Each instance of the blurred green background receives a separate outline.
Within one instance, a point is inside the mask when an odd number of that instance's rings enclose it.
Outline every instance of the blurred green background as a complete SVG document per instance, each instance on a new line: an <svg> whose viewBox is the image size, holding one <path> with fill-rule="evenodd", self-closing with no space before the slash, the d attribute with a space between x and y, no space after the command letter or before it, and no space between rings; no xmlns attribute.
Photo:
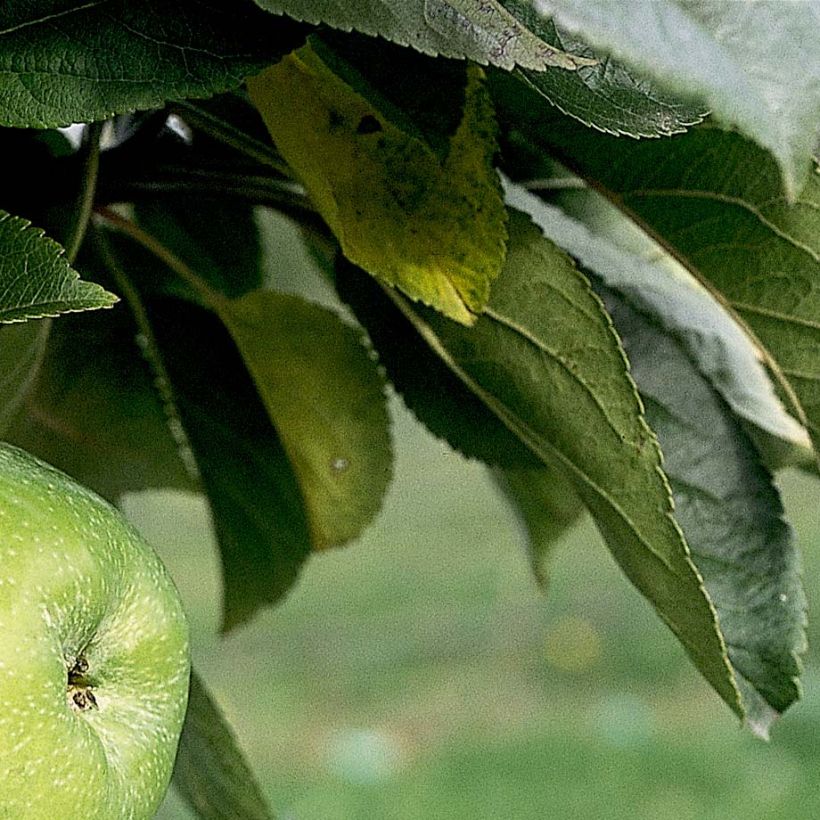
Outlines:
<svg viewBox="0 0 820 820"><path fill-rule="evenodd" d="M522 530L480 465L466 461L429 436L394 402L398 474L381 516L358 544L313 558L288 600L233 635L218 638L220 595L216 553L204 507L193 497L154 493L129 498L126 511L161 552L176 579L193 622L195 661L230 719L279 817L318 820L457 818L785 818L820 818L820 658L810 649L805 680L806 698L781 719L768 745L749 736L695 672L672 637L618 571L591 524L581 524L558 548L548 595L536 588L524 556ZM817 482L787 476L786 500L805 553L806 585L812 603L820 574L820 525L816 512ZM158 816L167 820L191 816L172 793Z"/></svg>
<svg viewBox="0 0 820 820"><path fill-rule="evenodd" d="M570 532L557 549L551 586L546 595L537 588L525 557L523 530L480 464L468 462L428 435L393 399L397 475L380 517L357 544L312 558L290 597L247 627L221 638L219 566L205 506L193 496L149 492L127 498L126 512L158 548L178 583L192 621L195 662L230 720L280 820L420 820L430 818L521 820L540 818L629 818L633 820L820 819L820 652L808 650L804 700L782 717L768 744L753 738L698 676L671 635L622 576L589 521ZM328 298L294 232L282 218L261 215L271 284L325 302ZM781 484L804 554L806 588L811 605L820 598L820 524L817 481L787 474ZM162 820L185 820L192 816L172 791L158 816ZM820 618L813 618L809 642L819 646Z"/></svg>

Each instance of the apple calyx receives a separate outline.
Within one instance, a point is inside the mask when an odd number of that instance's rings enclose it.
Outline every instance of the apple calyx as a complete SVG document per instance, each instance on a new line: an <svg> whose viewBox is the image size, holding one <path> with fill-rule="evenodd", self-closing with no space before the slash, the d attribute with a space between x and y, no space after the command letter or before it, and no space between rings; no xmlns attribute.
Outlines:
<svg viewBox="0 0 820 820"><path fill-rule="evenodd" d="M98 708L92 681L88 678L89 664L83 656L79 656L68 668L67 677L67 692L69 703L73 708L79 711L85 711Z"/></svg>

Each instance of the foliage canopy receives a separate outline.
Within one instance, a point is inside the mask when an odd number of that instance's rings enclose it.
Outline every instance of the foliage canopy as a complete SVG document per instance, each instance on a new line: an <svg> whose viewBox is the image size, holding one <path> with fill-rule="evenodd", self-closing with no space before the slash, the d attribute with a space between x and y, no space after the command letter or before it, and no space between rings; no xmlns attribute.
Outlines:
<svg viewBox="0 0 820 820"><path fill-rule="evenodd" d="M787 466L817 473L820 448L820 21L815 2L738 4L723 0L561 0L186 0L161 9L144 1L9 0L0 12L0 146L6 169L0 215L0 435L60 467L114 501L131 489L172 486L202 492L210 505L223 563L223 628L232 629L287 593L311 553L353 541L377 514L393 469L385 385L396 389L421 422L463 454L485 462L527 526L535 576L544 583L551 546L587 510L621 568L675 634L704 678L753 732L766 737L773 720L799 698L806 609L797 551L772 474ZM214 702L196 677L175 782L202 818L272 816ZM256 207L274 208L292 219L339 297L335 311L283 293L263 275Z"/></svg>

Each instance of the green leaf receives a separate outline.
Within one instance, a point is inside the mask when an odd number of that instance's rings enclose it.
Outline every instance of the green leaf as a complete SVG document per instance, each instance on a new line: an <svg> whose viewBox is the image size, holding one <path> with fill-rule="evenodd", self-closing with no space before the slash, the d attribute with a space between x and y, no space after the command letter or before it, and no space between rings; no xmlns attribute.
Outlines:
<svg viewBox="0 0 820 820"><path fill-rule="evenodd" d="M192 304L175 299L153 298L145 302L156 348L167 376L176 411L194 456L212 514L223 570L223 628L228 631L249 620L261 607L278 602L295 583L312 547L304 501L293 467L240 356L226 330L217 317Z"/></svg>
<svg viewBox="0 0 820 820"><path fill-rule="evenodd" d="M219 3L202 0L185 0L160 8L148 0L53 0L38 4L27 0L6 0L0 13L0 123L5 126L47 128L107 118L115 114L161 106L167 100L208 96L240 85L245 76L257 72L304 40L299 27L271 19L247 0Z"/></svg>
<svg viewBox="0 0 820 820"><path fill-rule="evenodd" d="M367 0L354 3L327 2L297 3L278 0L257 0L264 8L314 22L323 22L342 29L380 35L401 45L408 45L428 54L471 59L476 62L516 70L524 81L533 85L553 105L586 123L607 132L637 136L655 136L680 132L704 117L704 108L673 97L609 58L602 58L578 40L558 30L552 22L539 17L528 0L504 0L500 2L478 2L471 0Z"/></svg>
<svg viewBox="0 0 820 820"><path fill-rule="evenodd" d="M204 820L273 820L273 815L255 778L237 743L233 732L197 674L192 674L188 708L182 734L173 777L174 786L198 816Z"/></svg>
<svg viewBox="0 0 820 820"><path fill-rule="evenodd" d="M790 528L784 521L782 504L768 472L760 464L754 447L726 405L693 364L682 345L609 291L605 299L630 357L633 374L646 407L647 419L658 435L664 454L664 467L673 487L676 515L715 607L742 697L747 723L755 733L767 738L772 721L800 696L800 654L806 650L806 601L800 580L799 557Z"/></svg>
<svg viewBox="0 0 820 820"><path fill-rule="evenodd" d="M517 513L526 533L527 554L536 579L542 588L546 588L549 580L549 563L557 541L578 521L585 509L583 504L568 482L566 477L553 467L542 464L540 468L496 469L492 471L494 479Z"/></svg>
<svg viewBox="0 0 820 820"><path fill-rule="evenodd" d="M556 27L553 21L542 18L533 8L530 0L505 0L505 5L543 41L569 54L588 59L593 63L573 72L551 70L538 72L522 68L515 71L518 77L537 91L550 103L581 122L608 133L638 137L664 136L685 131L687 127L701 121L707 113L703 106L667 93L655 84L627 69L622 63L595 52L586 44Z"/></svg>
<svg viewBox="0 0 820 820"><path fill-rule="evenodd" d="M717 0L634 0L628 3L601 2L597 0L536 0L535 9L590 44L618 58L671 91L702 98L720 121L737 128L776 157L789 200L793 200L804 184L820 128L820 39L817 35L817 8L813 2L780 3L767 0L751 4Z"/></svg>
<svg viewBox="0 0 820 820"><path fill-rule="evenodd" d="M644 420L635 388L627 373L624 355L602 306L567 256L547 240L522 214L511 213L511 241L505 268L495 287L488 307L472 329L465 329L429 311L414 308L395 293L392 297L429 345L455 373L540 459L564 472L593 515L619 564L681 641L703 675L734 710L740 713L739 698L711 604L672 515L672 504L656 440Z"/></svg>
<svg viewBox="0 0 820 820"><path fill-rule="evenodd" d="M689 272L625 216L596 193L590 190L561 195L561 201L583 224L554 206L547 205L518 186L507 183L507 203L528 213L549 238L578 260L584 267L595 272L608 287L618 292L630 304L674 336L684 348L691 359L738 416L747 421L758 446L766 450L775 467L791 463L812 463L812 448L808 433L787 411L777 394L763 364L760 350L741 326Z"/></svg>
<svg viewBox="0 0 820 820"><path fill-rule="evenodd" d="M252 207L237 202L210 200L198 201L193 208L190 196L138 202L134 207L134 220L149 233L161 238L163 243L176 254L188 260L208 286L233 299L262 286L263 278L261 259L261 242ZM185 284L183 280L168 275L168 269L150 252L133 243L128 243L128 252L132 259L131 268L140 270L140 289L201 301L198 293Z"/></svg>
<svg viewBox="0 0 820 820"><path fill-rule="evenodd" d="M812 174L798 200L790 205L781 193L778 169L768 154L738 135L702 126L663 144L650 142L628 143L588 132L564 121L561 126L541 120L534 124L521 120L533 142L559 149L566 161L607 195L619 208L649 228L656 237L730 309L756 341L786 403L797 419L809 430L817 453L820 445L820 205L820 175Z"/></svg>
<svg viewBox="0 0 820 820"><path fill-rule="evenodd" d="M13 324L0 327L0 436L3 436L24 402L31 391L43 359L51 323L45 320Z"/></svg>
<svg viewBox="0 0 820 820"><path fill-rule="evenodd" d="M82 311L110 307L118 300L96 284L80 280L77 272L73 270L65 258L63 248L25 220L0 211L0 322L15 322L56 316L62 313Z"/></svg>
<svg viewBox="0 0 820 820"><path fill-rule="evenodd" d="M402 313L374 281L368 288L351 271L349 266L341 265L335 274L338 294L353 310L358 320L365 328L393 387L400 393L406 405L429 430L467 458L474 458L494 467L491 473L520 516L527 533L527 552L538 582L546 586L548 557L553 543L582 512L583 506L563 475L543 463L432 350Z"/></svg>
<svg viewBox="0 0 820 820"><path fill-rule="evenodd" d="M550 66L571 70L589 63L587 59L563 53L553 46L544 42L505 7L510 4L488 0L478 3L465 0L345 0L255 0L261 7L275 14L286 14L298 20L314 24L322 23L346 31L354 30L369 35L377 35L402 46L410 46L428 55L468 59L484 65L492 64L511 70L516 64L538 71Z"/></svg>
<svg viewBox="0 0 820 820"><path fill-rule="evenodd" d="M413 326L383 290L374 281L370 287L364 287L357 276L351 276L350 266L340 265L335 276L336 289L341 299L351 307L358 321L365 329L393 388L400 394L405 404L432 434L442 439L467 458L479 460L489 465L505 468L538 468L542 463L453 372L419 335Z"/></svg>
<svg viewBox="0 0 820 820"><path fill-rule="evenodd" d="M461 67L464 107L456 131L448 136L444 156L386 99L380 108L371 101L376 94L362 78L355 89L325 60L341 61L317 40L249 81L249 88L278 148L303 183L319 211L336 235L347 258L372 274L462 323L470 324L486 303L491 283L502 267L506 234L504 210L493 165L495 124L481 72L477 67Z"/></svg>
<svg viewBox="0 0 820 820"><path fill-rule="evenodd" d="M340 322L334 313L289 295L257 291L236 300L220 302L216 306L243 357L297 475L306 506L313 545L318 548L341 545L356 537L378 512L391 477L392 455L383 381L369 356L360 333Z"/></svg>
<svg viewBox="0 0 820 820"><path fill-rule="evenodd" d="M61 469L113 502L125 492L156 487L195 488L196 484L186 472L153 383L152 376L136 342L136 331L124 306L111 311L64 317L54 322L38 377L20 412L5 435L7 439ZM4 333L16 325L0 331L0 344ZM28 323L19 327L33 327L39 323Z"/></svg>
<svg viewBox="0 0 820 820"><path fill-rule="evenodd" d="M153 254L166 268L166 277L179 276L196 295L199 302L215 312L227 328L255 385L255 390L295 474L306 509L310 540L316 549L343 544L356 537L377 513L391 476L392 454L383 380L369 354L360 332L343 324L335 314L296 297L257 289L235 299L228 298L209 284L213 272L208 269L207 241L199 243L199 228L183 232L166 211L168 218L155 220L156 237L123 220L113 223ZM249 281L249 274L234 271L230 279L236 288ZM175 345L168 345L168 364L174 354ZM190 367L196 372L196 354L193 350ZM200 278L198 265L206 265Z"/></svg>

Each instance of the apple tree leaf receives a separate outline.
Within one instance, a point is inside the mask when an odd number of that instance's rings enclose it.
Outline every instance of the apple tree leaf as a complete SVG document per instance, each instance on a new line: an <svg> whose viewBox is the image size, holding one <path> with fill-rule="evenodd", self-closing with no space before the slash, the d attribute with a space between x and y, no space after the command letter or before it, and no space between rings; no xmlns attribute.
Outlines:
<svg viewBox="0 0 820 820"><path fill-rule="evenodd" d="M83 281L65 258L63 248L25 220L0 211L0 323L17 322L55 316L64 313L111 307L118 299L94 283Z"/></svg>
<svg viewBox="0 0 820 820"><path fill-rule="evenodd" d="M207 820L273 820L274 816L247 761L239 747L234 733L201 679L194 670L191 679L188 710L184 724L172 781L176 789L194 811L197 817Z"/></svg>
<svg viewBox="0 0 820 820"><path fill-rule="evenodd" d="M643 314L648 316L676 338L701 372L740 418L747 422L754 440L774 467L812 462L812 446L806 429L790 414L777 394L763 362L763 355L748 333L687 270L616 208L595 192L588 190L561 195L560 202L573 216L556 207L549 205L515 185L506 183L507 203L528 213L550 238Z"/></svg>
<svg viewBox="0 0 820 820"><path fill-rule="evenodd" d="M534 9L531 0L505 0L505 5L543 41L569 54L588 59L591 63L574 72L550 70L541 72L521 67L515 70L515 75L563 112L594 128L613 134L640 137L664 136L682 132L688 127L701 121L707 113L704 106L669 93L608 55L595 52L587 44L558 28L553 20L543 18Z"/></svg>
<svg viewBox="0 0 820 820"><path fill-rule="evenodd" d="M755 341L788 408L810 433L816 453L820 444L820 208L820 174L811 174L799 198L790 205L781 191L778 167L767 153L739 135L703 125L662 145L650 142L628 143L574 127L566 119L560 128L540 117L537 122L518 121L535 144L552 146L582 175L589 179L623 211L638 220L698 278L741 323Z"/></svg>
<svg viewBox="0 0 820 820"><path fill-rule="evenodd" d="M167 378L174 405L194 457L211 512L221 559L223 582L223 629L230 630L249 620L262 607L276 603L291 589L312 549L304 501L294 469L230 335L216 316L189 302L176 299L151 298L144 301L150 319L153 340Z"/></svg>
<svg viewBox="0 0 820 820"><path fill-rule="evenodd" d="M150 488L169 487L194 490L197 482L186 472L153 381L152 374L136 342L137 330L122 304L112 311L65 316L54 322L36 380L4 437L62 470L113 502L125 492ZM0 346L7 329L35 327L38 323L30 322L0 330Z"/></svg>
<svg viewBox="0 0 820 820"><path fill-rule="evenodd" d="M340 298L349 305L367 332L393 387L399 392L405 404L429 430L467 458L477 459L491 466L494 478L519 515L526 532L527 553L538 583L546 586L548 557L553 543L582 512L583 505L560 472L545 465L456 375L419 335L412 324L378 286L362 287L346 265L336 270L336 285Z"/></svg>
<svg viewBox="0 0 820 820"><path fill-rule="evenodd" d="M536 0L534 6L540 13L593 46L602 49L673 92L701 98L719 120L738 129L776 158L789 201L794 199L805 182L820 129L820 45L817 5L809 2L783 3L770 0L749 4L720 0L635 0L628 3L600 2L596 0Z"/></svg>
<svg viewBox="0 0 820 820"><path fill-rule="evenodd" d="M0 436L3 436L32 389L42 363L51 324L48 320L41 320L0 326Z"/></svg>
<svg viewBox="0 0 820 820"><path fill-rule="evenodd" d="M472 328L464 328L424 309L415 307L394 292L390 295L425 340L460 379L545 463L562 471L594 517L618 563L683 644L701 673L734 710L742 715L739 697L713 610L672 513L671 491L662 471L660 449L643 416L635 387L628 374L624 354L599 300L569 258L542 235L526 216L511 212L511 243L503 273L496 283L488 307Z"/></svg>
<svg viewBox="0 0 820 820"><path fill-rule="evenodd" d="M495 121L479 67L455 66L461 74L463 106L455 131L446 138L443 151L387 99L378 107L373 101L376 93L362 77L355 88L342 75L341 58L313 37L310 44L248 82L251 95L269 129L276 146L304 184L315 205L339 241L346 257L381 280L464 324L472 323L487 301L490 285L502 267L506 234L504 209L493 164Z"/></svg>
<svg viewBox="0 0 820 820"><path fill-rule="evenodd" d="M115 114L161 106L165 101L207 96L241 85L245 76L258 71L304 41L299 27L263 14L248 0L218 3L207 0L185 0L160 7L150 0L50 0L44 4L25 0L5 0L0 11L0 124L5 126L47 128L107 118Z"/></svg>
<svg viewBox="0 0 820 820"><path fill-rule="evenodd" d="M334 313L293 296L256 288L232 299L219 290L210 266L219 254L198 238L202 228L190 222L184 231L168 209L150 223L157 234L148 236L142 227L134 231L153 252L160 249L156 259L187 282L198 301L216 313L228 330L256 387L256 391L294 472L304 502L312 544L316 549L341 545L357 537L378 511L392 474L392 451L383 379L372 360L360 332L342 323ZM248 274L231 275L230 279L240 291L250 280Z"/></svg>
<svg viewBox="0 0 820 820"><path fill-rule="evenodd" d="M333 0L255 0L261 7L275 14L285 14L298 20L314 24L322 23L346 31L354 30L371 36L376 35L399 45L411 47L428 55L467 59L483 65L492 64L508 69L519 65L535 70L543 70L549 66L570 70L588 64L589 59L563 53L553 45L543 41L506 8L507 3L488 0L478 3L465 0Z"/></svg>
<svg viewBox="0 0 820 820"><path fill-rule="evenodd" d="M263 286L263 277L261 240L252 207L237 203L212 200L198 201L193 208L190 196L135 203L134 218L148 233L158 237L177 254L192 261L199 276L210 286L231 299ZM177 277L169 277L167 268L152 254L131 242L128 250L134 260L139 259L141 287L148 285L155 291L199 301L198 294Z"/></svg>
<svg viewBox="0 0 820 820"><path fill-rule="evenodd" d="M430 432L467 458L476 459L494 467L507 468L539 468L542 463L453 372L430 348L380 286L362 287L357 277L351 277L349 266L341 265L335 272L335 282L338 295L353 311L359 323L364 327L393 388L399 393L407 407Z"/></svg>
<svg viewBox="0 0 820 820"><path fill-rule="evenodd" d="M244 359L296 473L304 497L313 544L317 548L341 545L358 536L379 510L392 474L392 452L383 380L370 357L359 332L345 325L331 312L293 296L257 290L237 300L225 301L216 306Z"/></svg>
<svg viewBox="0 0 820 820"><path fill-rule="evenodd" d="M543 464L537 468L492 469L493 478L518 515L526 536L526 552L536 580L544 590L549 581L549 563L558 540L580 519L586 509L565 475L553 467Z"/></svg>
<svg viewBox="0 0 820 820"><path fill-rule="evenodd" d="M746 722L755 733L767 738L772 721L800 696L800 654L806 650L806 599L801 585L799 555L778 494L751 441L708 380L699 373L682 344L611 292L604 290L605 300L630 358L632 370L646 408L647 419L658 436L664 455L664 468L674 492L675 513L716 610L743 701Z"/></svg>

